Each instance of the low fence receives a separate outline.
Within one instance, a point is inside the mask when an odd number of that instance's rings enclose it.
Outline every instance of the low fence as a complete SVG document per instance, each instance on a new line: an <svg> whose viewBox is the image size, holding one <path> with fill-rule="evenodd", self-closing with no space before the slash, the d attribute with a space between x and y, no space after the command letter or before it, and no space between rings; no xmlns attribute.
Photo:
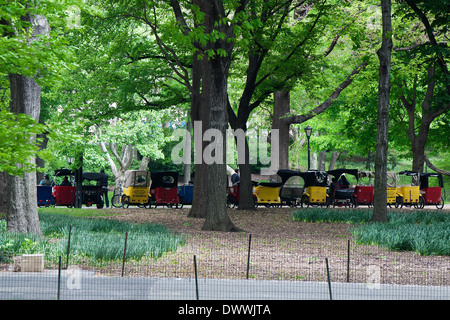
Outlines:
<svg viewBox="0 0 450 320"><path fill-rule="evenodd" d="M450 258L442 256L420 256L410 252L392 252L376 246L356 245L353 240L336 238L328 241L287 239L282 236L269 238L243 233L229 234L207 234L207 244L202 237L192 239L175 251L166 253L158 259L147 258L136 261L126 258L126 252L132 244L127 242L127 235L124 240L123 261L105 262L96 266L78 261L76 265L71 263L70 244L66 256L61 256L56 264L45 263L45 269L41 272L25 272L21 270L20 263L4 265L0 272L0 299L7 300L23 299L80 300L103 299L107 300L116 299L120 300L155 299L181 300L248 299L254 300L347 299L355 300L374 299L441 299L448 300L450 296Z"/></svg>

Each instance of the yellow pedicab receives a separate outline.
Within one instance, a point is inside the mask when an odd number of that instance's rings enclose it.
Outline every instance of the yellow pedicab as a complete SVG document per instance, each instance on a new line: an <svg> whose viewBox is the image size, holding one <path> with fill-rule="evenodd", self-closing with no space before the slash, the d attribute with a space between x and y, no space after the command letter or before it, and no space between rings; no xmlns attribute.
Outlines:
<svg viewBox="0 0 450 320"><path fill-rule="evenodd" d="M127 208L131 205L136 205L140 207L149 207L149 188L151 184L151 174L149 171L135 170L130 170L125 172L125 180L123 190L123 192L115 195L112 200L113 207L120 207Z"/></svg>

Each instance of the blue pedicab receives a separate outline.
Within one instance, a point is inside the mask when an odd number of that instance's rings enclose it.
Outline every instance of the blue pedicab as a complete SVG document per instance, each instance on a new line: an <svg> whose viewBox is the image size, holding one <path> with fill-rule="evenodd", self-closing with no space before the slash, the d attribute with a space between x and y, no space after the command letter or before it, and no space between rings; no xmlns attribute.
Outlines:
<svg viewBox="0 0 450 320"><path fill-rule="evenodd" d="M178 186L178 194L180 203L184 205L191 205L193 200L193 185L191 184L185 184L187 185Z"/></svg>
<svg viewBox="0 0 450 320"><path fill-rule="evenodd" d="M54 202L54 198L52 195L52 186L41 185L37 185L37 203L38 207L44 206L46 207L54 205L55 201Z"/></svg>

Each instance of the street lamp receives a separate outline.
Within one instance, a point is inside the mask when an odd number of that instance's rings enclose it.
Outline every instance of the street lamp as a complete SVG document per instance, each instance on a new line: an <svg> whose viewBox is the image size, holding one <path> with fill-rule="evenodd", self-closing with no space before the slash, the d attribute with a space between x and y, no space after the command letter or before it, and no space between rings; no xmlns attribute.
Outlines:
<svg viewBox="0 0 450 320"><path fill-rule="evenodd" d="M312 132L312 128L308 125L304 130L307 137L308 143L308 172L310 169L310 137Z"/></svg>

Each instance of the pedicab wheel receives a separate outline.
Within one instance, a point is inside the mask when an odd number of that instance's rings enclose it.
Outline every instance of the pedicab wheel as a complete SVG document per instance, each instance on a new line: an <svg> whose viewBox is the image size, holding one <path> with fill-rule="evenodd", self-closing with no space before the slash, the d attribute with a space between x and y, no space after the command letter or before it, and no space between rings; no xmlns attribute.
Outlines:
<svg viewBox="0 0 450 320"><path fill-rule="evenodd" d="M117 208L121 208L122 207L121 196L122 195L116 194L116 196L115 194L111 200L111 203L113 207Z"/></svg>
<svg viewBox="0 0 450 320"><path fill-rule="evenodd" d="M151 208L151 200L149 196L148 201L148 202L144 204L144 208L149 209Z"/></svg>
<svg viewBox="0 0 450 320"><path fill-rule="evenodd" d="M253 197L253 202L255 210L257 207L258 209L258 200L255 194Z"/></svg>
<svg viewBox="0 0 450 320"><path fill-rule="evenodd" d="M301 197L301 206L303 209L304 205L305 207L309 207L309 200L308 196L305 195Z"/></svg>
<svg viewBox="0 0 450 320"><path fill-rule="evenodd" d="M228 195L227 198L227 207L230 208L235 208L237 203L236 204L236 200L234 196L232 195Z"/></svg>
<svg viewBox="0 0 450 320"><path fill-rule="evenodd" d="M121 201L123 208L128 208L129 206L129 197L125 195L122 195Z"/></svg>
<svg viewBox="0 0 450 320"><path fill-rule="evenodd" d="M329 208L332 202L332 198L331 200L328 196L326 199L326 208Z"/></svg>
<svg viewBox="0 0 450 320"><path fill-rule="evenodd" d="M419 198L419 208L422 209L425 207L425 201L423 197L421 195Z"/></svg>
<svg viewBox="0 0 450 320"><path fill-rule="evenodd" d="M417 209L423 209L425 205L424 202L424 198L423 200L422 196L419 196L419 201L416 203L414 203L414 208Z"/></svg>
<svg viewBox="0 0 450 320"><path fill-rule="evenodd" d="M437 209L443 209L444 205L444 201L443 197L440 197L440 203L436 204Z"/></svg>

